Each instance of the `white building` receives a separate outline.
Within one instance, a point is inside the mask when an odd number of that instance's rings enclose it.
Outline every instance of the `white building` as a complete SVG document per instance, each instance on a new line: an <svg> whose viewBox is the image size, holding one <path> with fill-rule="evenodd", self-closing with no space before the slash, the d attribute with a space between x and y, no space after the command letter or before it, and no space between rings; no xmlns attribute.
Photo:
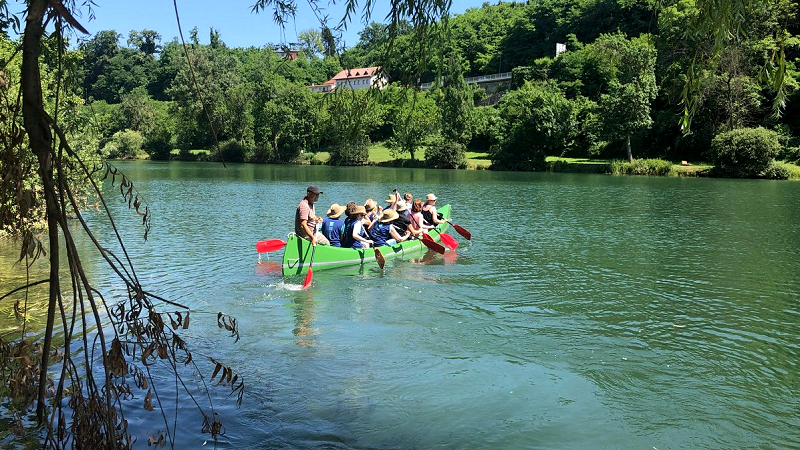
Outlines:
<svg viewBox="0 0 800 450"><path fill-rule="evenodd" d="M388 83L388 79L383 73L380 66L373 67L346 69L342 70L333 77L321 85L312 85L308 87L315 92L329 92L334 90L339 87L348 86L354 90L366 89L371 87L384 88Z"/></svg>

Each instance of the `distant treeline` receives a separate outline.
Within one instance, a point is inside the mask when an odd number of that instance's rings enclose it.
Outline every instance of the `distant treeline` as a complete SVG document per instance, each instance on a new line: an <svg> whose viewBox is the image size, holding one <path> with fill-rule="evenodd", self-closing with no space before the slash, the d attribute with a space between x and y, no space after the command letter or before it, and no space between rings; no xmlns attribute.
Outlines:
<svg viewBox="0 0 800 450"><path fill-rule="evenodd" d="M271 47L228 48L217 31L211 29L205 45L193 29L186 44L192 71L178 39L166 42L153 30L131 31L126 40L116 31L100 31L67 55L75 113L68 119L80 143L111 157L131 157L144 150L151 158L190 157L190 149L210 149L212 159L255 162L294 162L306 151L329 150L332 164L365 164L369 142L385 141L396 156L422 160L430 167L465 167L465 149L489 152L494 168L532 171L542 166L545 156L616 158L656 158L720 163L720 150L711 148L715 137L741 129L761 129L748 135L757 154L764 148L768 160L798 161L799 109L796 1L764 2L762 9L751 11L742 30L725 43L725 51L712 58L710 31L706 39L692 19L699 13L691 0L661 2L617 0L543 0L535 2L487 4L455 16L429 38L433 50L423 54L410 26L400 26L393 41L386 26L374 23L360 32L360 42L340 52L331 30L308 30L299 34L300 56L295 60L281 59ZM343 68L383 66L393 83L381 92L339 90L333 94L312 93L306 86L325 82ZM464 77L513 71L513 77L496 105L478 106L488 94L464 82ZM778 92L765 75L778 48L786 48L785 92ZM689 96L692 102L690 134L679 125ZM736 161L737 139L727 139L728 158ZM438 82L431 91L415 91L412 87L429 80ZM778 115L773 105L777 95L785 95L786 105ZM556 42L566 44L567 51L555 57ZM691 90L687 82L688 72L693 73Z"/></svg>

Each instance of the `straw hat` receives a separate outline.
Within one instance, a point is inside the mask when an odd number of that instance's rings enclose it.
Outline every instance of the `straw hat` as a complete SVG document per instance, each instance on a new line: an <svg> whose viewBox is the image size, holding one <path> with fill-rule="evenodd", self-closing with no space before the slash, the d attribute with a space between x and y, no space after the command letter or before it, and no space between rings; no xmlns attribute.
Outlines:
<svg viewBox="0 0 800 450"><path fill-rule="evenodd" d="M437 200L437 197L432 193L428 193L426 197L426 201L432 201Z"/></svg>
<svg viewBox="0 0 800 450"><path fill-rule="evenodd" d="M390 203L391 204L395 203L396 199L394 194L389 194L386 200L385 199L386 203Z"/></svg>
<svg viewBox="0 0 800 450"><path fill-rule="evenodd" d="M408 208L407 204L405 201L401 200L398 202L397 203L395 209L398 212L402 212L407 210Z"/></svg>
<svg viewBox="0 0 800 450"><path fill-rule="evenodd" d="M335 219L339 218L345 210L346 208L336 203L335 203L331 205L326 214L329 218Z"/></svg>
<svg viewBox="0 0 800 450"><path fill-rule="evenodd" d="M364 206L366 210L371 212L371 211L375 210L375 209L377 205L376 201L372 199L367 199Z"/></svg>
<svg viewBox="0 0 800 450"><path fill-rule="evenodd" d="M382 223L388 223L393 221L397 219L399 216L397 212L393 210L389 209L384 211L379 221Z"/></svg>
<svg viewBox="0 0 800 450"><path fill-rule="evenodd" d="M364 214L366 214L366 209L362 206L359 205L354 208L353 209L351 215Z"/></svg>

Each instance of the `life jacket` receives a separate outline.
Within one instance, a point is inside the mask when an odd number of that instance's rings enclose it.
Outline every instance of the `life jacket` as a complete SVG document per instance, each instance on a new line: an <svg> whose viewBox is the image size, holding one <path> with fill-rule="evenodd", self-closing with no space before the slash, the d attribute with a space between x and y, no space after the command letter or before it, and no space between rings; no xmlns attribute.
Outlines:
<svg viewBox="0 0 800 450"><path fill-rule="evenodd" d="M344 227L340 239L341 247L346 248L362 248L361 242L354 239L353 236L353 231L357 222L360 222L361 219L347 218L344 223ZM368 237L362 223L362 226L360 236L364 238L368 238Z"/></svg>
<svg viewBox="0 0 800 450"><path fill-rule="evenodd" d="M341 237L342 229L344 225L344 221L340 219L333 219L329 217L325 217L322 222L322 234L330 241L330 245L338 247L341 246Z"/></svg>
<svg viewBox="0 0 800 450"><path fill-rule="evenodd" d="M374 242L375 247L386 245L387 240L391 239L391 234L390 229L391 225L388 223L379 223L381 222L375 224L370 232L370 236Z"/></svg>

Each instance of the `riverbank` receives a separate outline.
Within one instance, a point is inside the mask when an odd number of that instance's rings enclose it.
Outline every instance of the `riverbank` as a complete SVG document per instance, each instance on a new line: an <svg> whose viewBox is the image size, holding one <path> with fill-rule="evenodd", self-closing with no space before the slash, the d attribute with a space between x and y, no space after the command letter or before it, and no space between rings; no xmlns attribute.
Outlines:
<svg viewBox="0 0 800 450"><path fill-rule="evenodd" d="M682 161L678 162L655 159L636 159L633 164L623 160L560 157L548 156L545 171L563 173L584 173L678 177L698 177L713 176L711 172L714 166L708 163ZM369 162L374 165L388 167L424 167L424 160L408 158L393 158L390 149L381 143L374 143L369 148ZM466 151L468 170L490 170L491 160L488 152ZM326 165L330 158L330 153L323 151L318 152L301 153L299 164L318 165ZM175 149L172 154L175 159L202 160L210 155L210 150L190 150L181 154ZM800 180L800 166L789 163L780 162L779 164L787 171L789 180Z"/></svg>

